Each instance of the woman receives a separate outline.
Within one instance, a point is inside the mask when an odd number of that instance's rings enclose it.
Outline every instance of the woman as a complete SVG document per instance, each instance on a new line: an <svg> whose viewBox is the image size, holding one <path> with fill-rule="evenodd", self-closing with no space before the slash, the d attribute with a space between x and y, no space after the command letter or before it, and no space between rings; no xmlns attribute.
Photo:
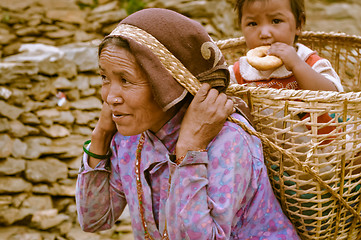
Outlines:
<svg viewBox="0 0 361 240"><path fill-rule="evenodd" d="M229 73L222 54L200 24L172 11L163 9L146 9L135 13L124 19L110 35L105 38L99 48L99 66L103 81L102 96L104 103L98 123L93 132L90 146L84 148L83 164L78 178L76 197L80 224L85 231L97 231L110 228L121 214L127 203L131 214L132 225L135 239L249 239L254 238L283 239L298 239L293 227L283 213L272 191L263 160L262 147L259 139L249 135L236 124L225 121L229 114L251 127L244 115L233 112L233 104L222 91L228 87ZM185 90L183 78L192 79L203 83L194 98Z"/></svg>

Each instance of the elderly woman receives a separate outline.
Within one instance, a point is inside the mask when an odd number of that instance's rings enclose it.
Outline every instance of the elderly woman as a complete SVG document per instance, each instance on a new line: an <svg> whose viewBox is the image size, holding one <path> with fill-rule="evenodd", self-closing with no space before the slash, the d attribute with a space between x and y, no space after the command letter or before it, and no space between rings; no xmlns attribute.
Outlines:
<svg viewBox="0 0 361 240"><path fill-rule="evenodd" d="M225 120L229 114L251 127L245 116L239 111L233 113L233 102L222 92L229 84L229 74L222 54L202 26L198 23L170 10L160 9L147 9L134 13L123 20L111 34L104 39L99 48L99 66L103 84L101 93L104 103L98 123L93 132L90 145L84 147L85 152L77 183L76 199L80 223L84 231L98 231L110 228L128 205L135 239L299 239L291 223L283 213L272 191L264 163L260 139L246 133L242 128ZM184 77L204 83L194 97L186 89L192 88L185 83Z"/></svg>

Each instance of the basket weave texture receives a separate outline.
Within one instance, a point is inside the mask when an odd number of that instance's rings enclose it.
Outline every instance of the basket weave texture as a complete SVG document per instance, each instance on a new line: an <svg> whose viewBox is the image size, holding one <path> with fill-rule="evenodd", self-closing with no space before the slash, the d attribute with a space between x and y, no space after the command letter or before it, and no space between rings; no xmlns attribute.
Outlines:
<svg viewBox="0 0 361 240"><path fill-rule="evenodd" d="M346 93L323 91L294 90L263 88L234 84L227 89L227 94L240 97L246 101L251 109L254 120L256 132L243 126L248 132L261 138L264 146L265 159L271 184L276 196L279 200L284 211L296 227L301 239L361 239L361 97L361 37L337 33L304 32L298 41L318 52L320 56L328 59L340 77ZM232 64L241 56L246 55L247 49L243 38L220 40L216 43L226 57L228 64ZM320 122L319 117L328 113L333 119L326 122ZM321 132L328 127L331 131Z"/></svg>

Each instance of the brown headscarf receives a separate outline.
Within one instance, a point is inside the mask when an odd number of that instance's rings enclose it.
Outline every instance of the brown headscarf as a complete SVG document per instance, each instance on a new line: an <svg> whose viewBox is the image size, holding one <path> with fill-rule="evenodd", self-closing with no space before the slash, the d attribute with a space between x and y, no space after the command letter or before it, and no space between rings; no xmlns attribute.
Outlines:
<svg viewBox="0 0 361 240"><path fill-rule="evenodd" d="M155 99L165 112L167 110L182 100L187 95L187 90L179 83L182 77L196 78L199 82L208 82L211 86L216 88L221 91L226 89L229 83L229 73L223 55L201 24L178 13L167 9L149 8L137 12L132 14L120 22L116 28L105 38L114 37L119 37L127 41L133 54L148 76L154 93Z"/></svg>
<svg viewBox="0 0 361 240"><path fill-rule="evenodd" d="M220 50L201 24L174 11L165 9L155 8L149 8L133 13L119 23L117 27L105 38L118 37L128 42L130 50L147 75L149 79L155 99L165 112L184 99L188 92L193 86L205 82L209 83L212 87L222 91L226 90L229 84L229 72L224 58ZM251 116L248 108L244 102L240 99L233 97L236 109L252 124Z"/></svg>

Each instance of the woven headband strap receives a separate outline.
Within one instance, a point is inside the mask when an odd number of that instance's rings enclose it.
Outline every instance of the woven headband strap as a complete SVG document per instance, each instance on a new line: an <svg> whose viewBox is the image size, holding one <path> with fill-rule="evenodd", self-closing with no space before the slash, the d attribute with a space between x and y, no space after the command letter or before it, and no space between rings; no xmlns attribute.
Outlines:
<svg viewBox="0 0 361 240"><path fill-rule="evenodd" d="M168 71L178 82L181 85L189 92L193 95L198 91L201 85L199 81L179 60L161 43L153 36L145 31L137 27L131 25L125 24L119 24L108 36L122 36L130 38L139 44L148 47L159 59L162 64Z"/></svg>

